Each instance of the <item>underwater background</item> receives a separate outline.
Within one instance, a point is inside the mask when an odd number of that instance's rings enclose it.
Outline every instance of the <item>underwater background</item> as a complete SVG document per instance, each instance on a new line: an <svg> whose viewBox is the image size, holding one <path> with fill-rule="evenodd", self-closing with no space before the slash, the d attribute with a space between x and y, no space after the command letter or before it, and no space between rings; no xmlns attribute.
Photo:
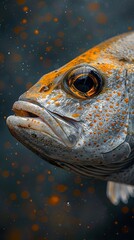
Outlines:
<svg viewBox="0 0 134 240"><path fill-rule="evenodd" d="M113 206L106 197L106 182L102 182L97 180L84 178L74 173L70 173L50 165L27 149L13 138L9 132L6 125L6 119L11 113L12 105L22 93L31 87L43 74L60 67L75 57L79 55L93 46L111 37L124 32L130 31L134 29L134 0L125 0L119 1L115 0L103 1L80 0L74 1L68 0L41 0L37 1L33 0L5 0L0 2L0 69L0 179L0 240L90 240L130 240L134 239L134 209L133 200L131 197L127 205L121 203L117 206Z"/></svg>

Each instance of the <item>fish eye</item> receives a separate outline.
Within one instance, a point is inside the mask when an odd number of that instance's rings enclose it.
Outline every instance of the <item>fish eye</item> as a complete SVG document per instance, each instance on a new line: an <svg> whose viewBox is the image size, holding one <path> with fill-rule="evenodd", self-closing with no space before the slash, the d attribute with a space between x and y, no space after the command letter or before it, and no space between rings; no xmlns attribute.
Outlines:
<svg viewBox="0 0 134 240"><path fill-rule="evenodd" d="M73 69L67 73L63 80L63 84L65 89L74 95L80 98L87 99L85 98L89 98L97 94L102 90L103 86L103 79L100 73L94 68L88 65L80 65L82 66L77 66Z"/></svg>

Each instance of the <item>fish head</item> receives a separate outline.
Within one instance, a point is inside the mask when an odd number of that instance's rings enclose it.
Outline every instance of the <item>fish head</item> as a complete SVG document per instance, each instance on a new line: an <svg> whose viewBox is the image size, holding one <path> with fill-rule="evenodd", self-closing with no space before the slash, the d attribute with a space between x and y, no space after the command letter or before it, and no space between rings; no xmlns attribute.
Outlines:
<svg viewBox="0 0 134 240"><path fill-rule="evenodd" d="M129 51L121 56L121 43L125 44L126 40L133 34L126 34L109 40L89 50L62 67L43 76L39 81L20 97L18 101L14 103L13 108L15 115L7 118L7 124L13 136L34 152L51 163L68 169L75 164L94 164L95 161L99 163L103 160L102 156L114 150L124 142L128 133L129 117L129 89L130 85L128 79L128 73L131 75Z"/></svg>

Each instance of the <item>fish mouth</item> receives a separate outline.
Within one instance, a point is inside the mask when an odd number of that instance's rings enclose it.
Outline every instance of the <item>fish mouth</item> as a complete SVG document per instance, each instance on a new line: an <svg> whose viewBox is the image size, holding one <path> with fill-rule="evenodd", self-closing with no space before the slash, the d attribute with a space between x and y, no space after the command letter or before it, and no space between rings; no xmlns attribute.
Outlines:
<svg viewBox="0 0 134 240"><path fill-rule="evenodd" d="M64 117L52 112L45 108L34 103L26 101L21 101L19 100L13 104L13 110L15 114L16 115L9 116L6 121L10 131L16 138L14 131L15 127L18 127L24 130L25 129L35 130L42 133L43 134L47 135L57 141L64 145L65 145L70 148L74 146L75 146L79 139L81 131L81 129L77 121L73 120L74 119Z"/></svg>

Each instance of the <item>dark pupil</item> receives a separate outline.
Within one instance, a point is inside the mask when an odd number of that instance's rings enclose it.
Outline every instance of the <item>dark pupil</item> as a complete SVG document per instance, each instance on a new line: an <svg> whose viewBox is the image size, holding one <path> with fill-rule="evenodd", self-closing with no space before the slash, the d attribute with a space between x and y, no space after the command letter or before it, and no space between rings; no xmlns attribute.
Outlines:
<svg viewBox="0 0 134 240"><path fill-rule="evenodd" d="M88 75L85 75L78 77L74 83L73 83L75 87L75 88L84 93L88 92L93 86L94 84L92 78Z"/></svg>

